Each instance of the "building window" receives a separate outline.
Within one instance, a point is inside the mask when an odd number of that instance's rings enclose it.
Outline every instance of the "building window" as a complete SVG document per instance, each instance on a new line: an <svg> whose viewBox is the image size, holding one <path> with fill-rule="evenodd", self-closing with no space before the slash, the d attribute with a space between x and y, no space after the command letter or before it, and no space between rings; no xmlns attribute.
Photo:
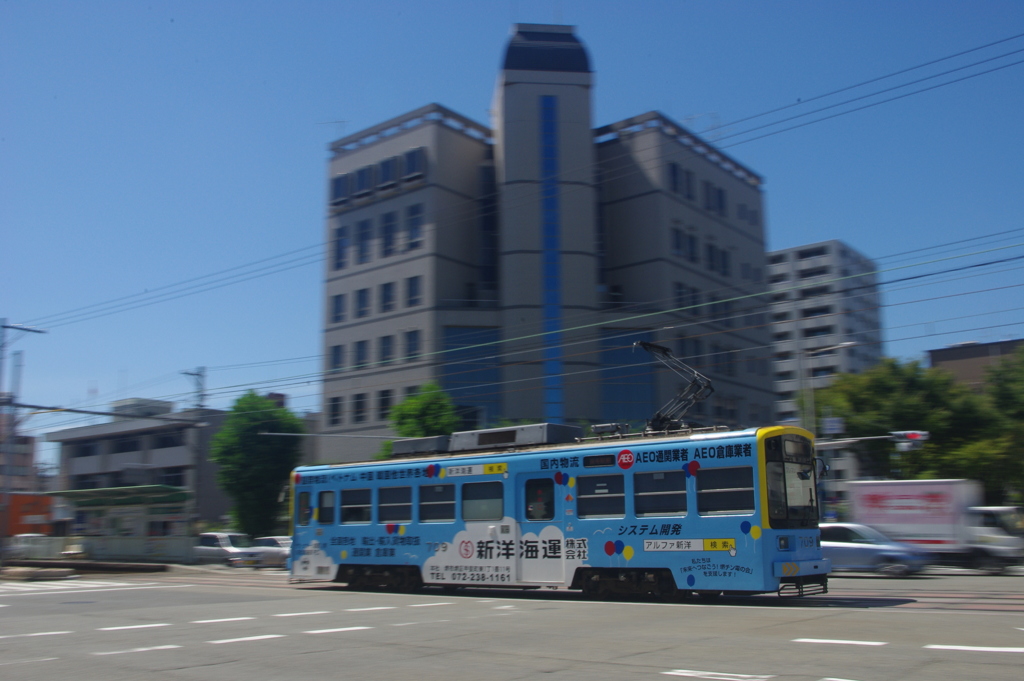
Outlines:
<svg viewBox="0 0 1024 681"><path fill-rule="evenodd" d="M182 446L184 442L183 434L179 431L171 431L157 434L155 438L154 449L161 449Z"/></svg>
<svg viewBox="0 0 1024 681"><path fill-rule="evenodd" d="M825 367L817 367L812 369L811 373L811 377L816 378L821 377L834 376L837 372L835 366L829 366Z"/></svg>
<svg viewBox="0 0 1024 681"><path fill-rule="evenodd" d="M177 487L186 487L186 467L180 466L161 469L159 473L160 484Z"/></svg>
<svg viewBox="0 0 1024 681"><path fill-rule="evenodd" d="M328 401L328 426L337 426L342 424L342 408L343 406L342 397L331 397Z"/></svg>
<svg viewBox="0 0 1024 681"><path fill-rule="evenodd" d="M671 246L673 255L680 257L684 255L684 235L682 230L678 228L673 228L671 235Z"/></svg>
<svg viewBox="0 0 1024 681"><path fill-rule="evenodd" d="M409 399L411 397L418 395L420 390L419 386L407 386L404 390L404 395L405 399Z"/></svg>
<svg viewBox="0 0 1024 681"><path fill-rule="evenodd" d="M398 226L398 217L396 212L388 212L383 215L381 225L381 258L396 254L396 246Z"/></svg>
<svg viewBox="0 0 1024 681"><path fill-rule="evenodd" d="M785 321L790 319L790 312L782 312L780 313L774 313L772 316L772 322L778 322Z"/></svg>
<svg viewBox="0 0 1024 681"><path fill-rule="evenodd" d="M358 369L365 368L369 361L369 342L365 340L355 342L355 349L354 368Z"/></svg>
<svg viewBox="0 0 1024 681"><path fill-rule="evenodd" d="M366 288L357 290L356 295L356 318L363 318L368 316L370 311L370 289Z"/></svg>
<svg viewBox="0 0 1024 681"><path fill-rule="evenodd" d="M682 190L681 170L678 164L674 163L668 163L669 179L669 185L671 192L679 194Z"/></svg>
<svg viewBox="0 0 1024 681"><path fill-rule="evenodd" d="M786 262L788 259L788 254L782 253L784 254L777 254L770 256L769 260L769 264L780 264Z"/></svg>
<svg viewBox="0 0 1024 681"><path fill-rule="evenodd" d="M336 372L342 370L344 367L344 345L332 345L330 353L330 361L329 368L331 372Z"/></svg>
<svg viewBox="0 0 1024 681"><path fill-rule="evenodd" d="M416 204L407 207L406 212L405 228L406 236L405 251L421 248L422 244L423 210L422 204Z"/></svg>
<svg viewBox="0 0 1024 681"><path fill-rule="evenodd" d="M696 288L691 288L689 292L690 296L690 306L689 311L692 316L699 316L701 311L701 305L702 295L700 290Z"/></svg>
<svg viewBox="0 0 1024 681"><path fill-rule="evenodd" d="M791 340L792 336L791 332L787 331L785 332L781 332L773 334L773 342L778 342Z"/></svg>
<svg viewBox="0 0 1024 681"><path fill-rule="evenodd" d="M695 189L695 181L693 172L688 170L683 170L682 174L683 188L683 194L686 199L692 201L695 197L694 191Z"/></svg>
<svg viewBox="0 0 1024 681"><path fill-rule="evenodd" d="M830 325L828 326L816 327L803 330L803 338L809 338L820 337L830 335L835 332L834 327Z"/></svg>
<svg viewBox="0 0 1024 681"><path fill-rule="evenodd" d="M406 277L406 307L419 306L422 302L422 297L421 286L422 276Z"/></svg>
<svg viewBox="0 0 1024 681"><path fill-rule="evenodd" d="M130 437L126 438L120 438L114 441L113 450L114 453L122 453L139 451L141 449L139 439L135 437Z"/></svg>
<svg viewBox="0 0 1024 681"><path fill-rule="evenodd" d="M718 261L720 275L728 277L731 276L731 264L730 253L725 250L720 250L718 254L719 262Z"/></svg>
<svg viewBox="0 0 1024 681"><path fill-rule="evenodd" d="M357 262L361 265L370 261L371 253L371 246L373 234L372 224L372 220L363 220L358 223L357 228Z"/></svg>
<svg viewBox="0 0 1024 681"><path fill-rule="evenodd" d="M355 191L354 195L358 197L366 196L370 194L373 188L374 170L374 166L367 166L356 171Z"/></svg>
<svg viewBox="0 0 1024 681"><path fill-rule="evenodd" d="M395 297L395 284L392 282L381 284L379 294L379 302L380 312L384 313L392 311L394 309Z"/></svg>
<svg viewBox="0 0 1024 681"><path fill-rule="evenodd" d="M395 185L398 179L398 165L399 161L398 157L393 157L382 161L379 166L379 170L378 187L383 188L387 188Z"/></svg>
<svg viewBox="0 0 1024 681"><path fill-rule="evenodd" d="M821 276L829 273L830 269L828 266L809 268L798 272L799 279L806 279Z"/></svg>
<svg viewBox="0 0 1024 681"><path fill-rule="evenodd" d="M802 260L808 259L821 256L828 254L828 246L817 247L808 249L804 249L797 252L797 259Z"/></svg>
<svg viewBox="0 0 1024 681"><path fill-rule="evenodd" d="M802 311L802 316L805 318L828 315L832 313L832 306L820 306L818 307L808 308Z"/></svg>
<svg viewBox="0 0 1024 681"><path fill-rule="evenodd" d="M673 306L677 311L680 310L686 306L686 286L679 282L673 282Z"/></svg>
<svg viewBox="0 0 1024 681"><path fill-rule="evenodd" d="M347 268L348 260L348 252L350 244L350 235L348 226L340 226L334 230L334 269L337 270Z"/></svg>
<svg viewBox="0 0 1024 681"><path fill-rule="evenodd" d="M342 205L348 202L351 190L350 183L350 175L346 174L334 177L331 182L331 205Z"/></svg>
<svg viewBox="0 0 1024 681"><path fill-rule="evenodd" d="M333 296L332 295L331 312L331 319L332 323L339 323L345 321L346 309L346 294L338 294Z"/></svg>
<svg viewBox="0 0 1024 681"><path fill-rule="evenodd" d="M378 396L378 420L385 421L389 418L393 399L393 390L388 389L379 391Z"/></svg>
<svg viewBox="0 0 1024 681"><path fill-rule="evenodd" d="M408 180L421 177L425 174L426 166L425 149L421 148L417 148L409 151L404 154L404 168L403 179Z"/></svg>
<svg viewBox="0 0 1024 681"><path fill-rule="evenodd" d="M407 361L412 361L419 358L421 351L421 343L420 330L405 331L405 357Z"/></svg>
<svg viewBox="0 0 1024 681"><path fill-rule="evenodd" d="M367 394L363 393L353 395L352 405L353 423L362 423L366 421L366 410Z"/></svg>
<svg viewBox="0 0 1024 681"><path fill-rule="evenodd" d="M691 263L699 263L699 247L697 237L692 234L687 234L687 246L688 258Z"/></svg>
<svg viewBox="0 0 1024 681"><path fill-rule="evenodd" d="M379 360L381 364L390 363L394 358L394 336L388 335L379 338Z"/></svg>

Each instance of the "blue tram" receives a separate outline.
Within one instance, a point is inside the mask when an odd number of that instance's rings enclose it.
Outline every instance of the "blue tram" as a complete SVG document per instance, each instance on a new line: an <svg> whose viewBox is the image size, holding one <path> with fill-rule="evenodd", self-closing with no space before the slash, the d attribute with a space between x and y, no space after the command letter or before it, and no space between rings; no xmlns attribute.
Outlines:
<svg viewBox="0 0 1024 681"><path fill-rule="evenodd" d="M408 449L407 457L378 462L300 467L292 473L294 536L290 566L293 579L344 582L355 588L415 589L423 585L538 588L567 587L600 597L618 594L653 594L660 597L776 592L783 596L826 593L830 563L821 556L816 481L819 472L811 434L801 428L776 426L728 432L718 429L692 429L666 433L581 439L573 426L537 424L396 442L396 453Z"/></svg>

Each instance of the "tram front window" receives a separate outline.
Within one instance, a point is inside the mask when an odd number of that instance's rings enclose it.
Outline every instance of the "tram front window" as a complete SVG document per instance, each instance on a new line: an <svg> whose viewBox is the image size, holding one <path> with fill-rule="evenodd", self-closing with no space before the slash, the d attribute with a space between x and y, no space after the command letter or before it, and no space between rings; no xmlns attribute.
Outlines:
<svg viewBox="0 0 1024 681"><path fill-rule="evenodd" d="M769 510L769 518L773 528L815 527L818 519L818 508L816 494L816 482L811 443L808 439L795 435L784 435L766 439L766 472Z"/></svg>

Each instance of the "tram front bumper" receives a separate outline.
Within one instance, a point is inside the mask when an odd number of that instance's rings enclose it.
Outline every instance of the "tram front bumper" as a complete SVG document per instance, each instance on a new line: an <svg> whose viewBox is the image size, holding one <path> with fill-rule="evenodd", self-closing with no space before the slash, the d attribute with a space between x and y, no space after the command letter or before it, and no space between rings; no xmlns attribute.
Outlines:
<svg viewBox="0 0 1024 681"><path fill-rule="evenodd" d="M823 559L798 561L777 561L773 563L773 576L778 577L788 577L825 574L831 572L831 560L824 558Z"/></svg>

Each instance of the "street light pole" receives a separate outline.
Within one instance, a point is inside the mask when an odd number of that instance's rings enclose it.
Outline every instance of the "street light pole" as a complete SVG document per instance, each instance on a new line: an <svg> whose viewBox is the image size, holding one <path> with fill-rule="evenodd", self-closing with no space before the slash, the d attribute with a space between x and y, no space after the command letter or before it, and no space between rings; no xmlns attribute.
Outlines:
<svg viewBox="0 0 1024 681"><path fill-rule="evenodd" d="M809 358L822 353L837 350L857 345L856 341L846 341L835 345L811 350L805 350L799 347L797 352L799 379L798 384L802 399L804 396L804 374L803 357L806 353ZM805 408L803 398L801 402L801 426L812 433L816 438L816 428L817 424L816 411L814 400L814 390L813 375L809 381L810 389L806 401L808 403L810 412L809 423L804 419Z"/></svg>

